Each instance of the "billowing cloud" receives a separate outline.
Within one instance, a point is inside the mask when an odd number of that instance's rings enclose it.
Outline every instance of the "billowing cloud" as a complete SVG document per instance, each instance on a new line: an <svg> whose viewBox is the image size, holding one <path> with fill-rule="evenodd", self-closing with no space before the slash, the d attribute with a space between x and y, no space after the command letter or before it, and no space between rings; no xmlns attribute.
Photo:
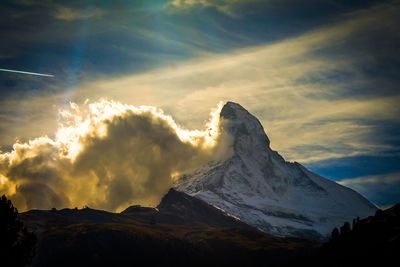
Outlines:
<svg viewBox="0 0 400 267"><path fill-rule="evenodd" d="M19 142L14 145L12 151L0 154L0 193L8 195L19 209L23 210L35 208L70 207L87 205L94 207L113 211L122 209L131 204L156 205L169 188L174 176L200 166L208 161L221 159L229 155L229 146L219 141L221 128L219 118L219 112L222 104L212 113L204 131L182 129L172 118L156 108L147 106L136 107L106 100L102 100L97 102L80 106L72 103L70 110L60 110L60 126L53 139L45 136L23 143Z"/></svg>

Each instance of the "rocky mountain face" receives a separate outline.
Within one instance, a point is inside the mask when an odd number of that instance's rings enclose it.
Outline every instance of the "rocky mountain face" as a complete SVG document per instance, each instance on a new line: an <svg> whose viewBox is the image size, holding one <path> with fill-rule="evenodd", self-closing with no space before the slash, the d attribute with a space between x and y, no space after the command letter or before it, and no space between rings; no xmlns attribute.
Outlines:
<svg viewBox="0 0 400 267"><path fill-rule="evenodd" d="M211 227L239 227L250 228L250 226L236 218L233 217L221 210L212 206L201 199L195 198L182 192L179 192L171 188L168 193L163 198L157 208L160 214L169 215L181 218L182 222L186 221L191 225L195 225L198 223Z"/></svg>
<svg viewBox="0 0 400 267"><path fill-rule="evenodd" d="M377 208L357 192L322 177L308 170L300 164L285 161L278 153L270 148L270 142L259 120L237 103L228 102L221 111L221 124L224 129L221 138L233 138L232 147L233 155L226 160L212 162L192 173L184 175L174 182L174 188L204 201L267 233L280 237L295 236L303 236L321 240L326 239L334 228L358 216L362 218L374 214Z"/></svg>

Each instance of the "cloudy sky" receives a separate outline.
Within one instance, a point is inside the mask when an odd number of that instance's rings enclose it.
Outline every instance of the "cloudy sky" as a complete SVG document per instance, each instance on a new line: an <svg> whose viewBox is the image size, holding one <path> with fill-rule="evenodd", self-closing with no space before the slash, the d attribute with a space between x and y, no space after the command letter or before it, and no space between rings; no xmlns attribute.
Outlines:
<svg viewBox="0 0 400 267"><path fill-rule="evenodd" d="M120 138L110 135L106 142L91 132L90 137L65 131L99 123L111 114L99 118L98 108L117 108L111 113L119 118L105 124L110 133L124 135L125 125L141 125L137 137L150 130L158 133L165 128L166 134L156 134L145 142L161 142L173 132L190 131L189 136L203 136L210 113L220 102L233 101L239 103L260 119L271 141L271 146L290 161L298 161L316 173L355 189L379 206L388 206L400 201L400 34L400 1L235 0L182 0L90 1L15 0L0 2L0 68L55 75L51 77L0 72L0 190L15 194L15 199L23 208L88 204L114 210L145 195L150 173L134 180L142 187L140 192L126 180L136 172L129 167L125 173L111 177L109 172L118 172L112 163L100 171L88 158L94 158L100 162L112 159L119 162L126 147L120 144ZM168 177L160 179L158 193L166 189L169 176L186 170L180 162L189 157L199 164L209 158L209 151L199 143L187 145L178 133L177 145L162 152L152 147L152 158L162 155L182 155L167 168L160 162L141 162L137 157L123 164L158 164ZM106 204L107 199L93 199L89 202L79 202L73 193L99 183L103 186L93 193L115 198L122 189L131 188L122 194L138 196ZM80 156L69 143L65 157L59 155L72 135L81 149ZM160 113L134 109L140 105L153 106L163 110L170 118ZM81 183L63 193L56 189L75 183L72 177L80 177ZM98 151L108 150L107 160L98 156ZM37 193L47 196L40 200L31 197ZM153 194L143 204L154 204ZM57 171L64 179L50 178ZM123 150L112 151L116 147Z"/></svg>

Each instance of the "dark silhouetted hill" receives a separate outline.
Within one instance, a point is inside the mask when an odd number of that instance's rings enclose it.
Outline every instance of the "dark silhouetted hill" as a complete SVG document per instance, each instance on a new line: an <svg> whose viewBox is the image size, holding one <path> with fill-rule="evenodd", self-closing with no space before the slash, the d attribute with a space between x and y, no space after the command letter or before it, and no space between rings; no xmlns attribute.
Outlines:
<svg viewBox="0 0 400 267"><path fill-rule="evenodd" d="M311 240L299 238L280 238L270 236L237 220L203 201L171 189L162 200L157 208L150 208L138 206L132 206L120 213L114 213L87 208L81 209L68 209L44 211L40 210L32 210L19 215L30 229L34 230L38 237L38 244L37 255L33 261L33 266L229 266L279 266L315 247L318 243Z"/></svg>

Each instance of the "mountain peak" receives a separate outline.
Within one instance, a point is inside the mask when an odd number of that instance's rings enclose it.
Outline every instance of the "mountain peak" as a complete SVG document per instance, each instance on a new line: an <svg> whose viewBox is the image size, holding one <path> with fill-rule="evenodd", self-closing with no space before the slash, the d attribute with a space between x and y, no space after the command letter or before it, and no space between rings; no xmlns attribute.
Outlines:
<svg viewBox="0 0 400 267"><path fill-rule="evenodd" d="M270 142L259 120L245 109L240 104L228 101L224 106L221 111L220 116L223 120L223 126L226 131L233 136L234 140L234 148L235 152L243 152L250 153L255 150L269 148Z"/></svg>
<svg viewBox="0 0 400 267"><path fill-rule="evenodd" d="M236 111L243 111L248 113L249 112L240 105L240 104L229 101L223 106L223 107L221 111L220 116L225 118L233 120L237 118L236 113Z"/></svg>
<svg viewBox="0 0 400 267"><path fill-rule="evenodd" d="M223 106L223 107L221 111L220 116L226 119L233 120L241 120L247 118L245 117L250 117L255 119L258 120L244 108L240 105L240 104L229 101Z"/></svg>

